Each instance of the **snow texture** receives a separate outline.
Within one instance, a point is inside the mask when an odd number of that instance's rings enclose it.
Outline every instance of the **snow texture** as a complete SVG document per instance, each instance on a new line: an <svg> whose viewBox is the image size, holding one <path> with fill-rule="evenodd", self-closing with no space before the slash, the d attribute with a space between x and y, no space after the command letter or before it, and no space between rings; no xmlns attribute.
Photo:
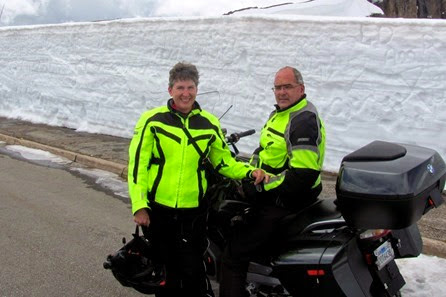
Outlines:
<svg viewBox="0 0 446 297"><path fill-rule="evenodd" d="M446 114L444 110L446 98L446 22L442 20L390 19L368 18L292 16L264 16L189 17L132 19L104 22L8 27L0 27L0 115L59 126L64 126L83 131L130 137L135 123L144 110L164 104L168 98L167 88L168 72L177 61L187 61L196 64L201 74L200 95L197 99L203 107L220 117L231 105L233 107L220 122L231 132L254 128L258 133L240 144L240 150L249 154L257 145L259 132L275 103L271 89L275 72L284 65L296 66L303 73L308 99L316 105L325 123L327 132L327 148L325 170L336 172L344 155L374 140L394 141L421 145L436 149L442 156L446 157Z"/></svg>

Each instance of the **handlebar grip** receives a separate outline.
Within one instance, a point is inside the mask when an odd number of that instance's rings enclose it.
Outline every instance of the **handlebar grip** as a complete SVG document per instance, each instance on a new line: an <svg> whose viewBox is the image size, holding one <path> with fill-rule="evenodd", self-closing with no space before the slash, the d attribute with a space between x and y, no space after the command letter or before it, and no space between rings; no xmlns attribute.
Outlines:
<svg viewBox="0 0 446 297"><path fill-rule="evenodd" d="M253 129L238 133L233 133L225 138L225 139L228 144L232 144L232 145L238 142L240 138L251 135L255 133L255 130Z"/></svg>
<svg viewBox="0 0 446 297"><path fill-rule="evenodd" d="M243 132L237 133L238 137L240 138L254 134L256 132L255 129L251 129Z"/></svg>

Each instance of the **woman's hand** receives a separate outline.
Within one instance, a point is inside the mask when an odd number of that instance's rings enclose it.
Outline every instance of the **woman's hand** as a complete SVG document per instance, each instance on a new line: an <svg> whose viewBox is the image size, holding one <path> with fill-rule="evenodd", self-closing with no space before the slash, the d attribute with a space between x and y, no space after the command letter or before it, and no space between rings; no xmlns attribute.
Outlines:
<svg viewBox="0 0 446 297"><path fill-rule="evenodd" d="M133 219L136 224L140 226L144 226L148 227L150 224L150 218L148 213L146 209L144 208L137 210L136 212Z"/></svg>
<svg viewBox="0 0 446 297"><path fill-rule="evenodd" d="M251 174L251 176L255 179L254 184L254 185L258 185L259 184L263 181L265 183L269 181L270 176L264 171L260 169L255 169Z"/></svg>

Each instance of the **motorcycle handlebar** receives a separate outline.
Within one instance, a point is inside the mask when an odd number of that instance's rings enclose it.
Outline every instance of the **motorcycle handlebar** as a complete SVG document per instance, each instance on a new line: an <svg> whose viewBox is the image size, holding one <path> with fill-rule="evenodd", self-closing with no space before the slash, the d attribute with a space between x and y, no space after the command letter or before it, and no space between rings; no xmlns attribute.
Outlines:
<svg viewBox="0 0 446 297"><path fill-rule="evenodd" d="M233 133L230 135L226 137L227 144L228 143L233 143L231 144L238 142L239 139L243 137L251 135L255 133L255 129L251 129L246 131L237 133Z"/></svg>
<svg viewBox="0 0 446 297"><path fill-rule="evenodd" d="M234 134L238 134L239 139L240 138L251 135L255 133L255 129L251 129L243 132L238 133L234 133Z"/></svg>

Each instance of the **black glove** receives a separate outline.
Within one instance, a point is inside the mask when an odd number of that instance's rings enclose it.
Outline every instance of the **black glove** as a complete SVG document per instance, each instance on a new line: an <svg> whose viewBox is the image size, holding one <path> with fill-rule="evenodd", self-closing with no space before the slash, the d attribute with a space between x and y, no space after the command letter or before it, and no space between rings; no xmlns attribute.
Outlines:
<svg viewBox="0 0 446 297"><path fill-rule="evenodd" d="M254 182L251 180L243 180L242 183L242 189L243 195L246 201L250 203L256 203L260 198L261 194L264 190L262 184L254 185Z"/></svg>

